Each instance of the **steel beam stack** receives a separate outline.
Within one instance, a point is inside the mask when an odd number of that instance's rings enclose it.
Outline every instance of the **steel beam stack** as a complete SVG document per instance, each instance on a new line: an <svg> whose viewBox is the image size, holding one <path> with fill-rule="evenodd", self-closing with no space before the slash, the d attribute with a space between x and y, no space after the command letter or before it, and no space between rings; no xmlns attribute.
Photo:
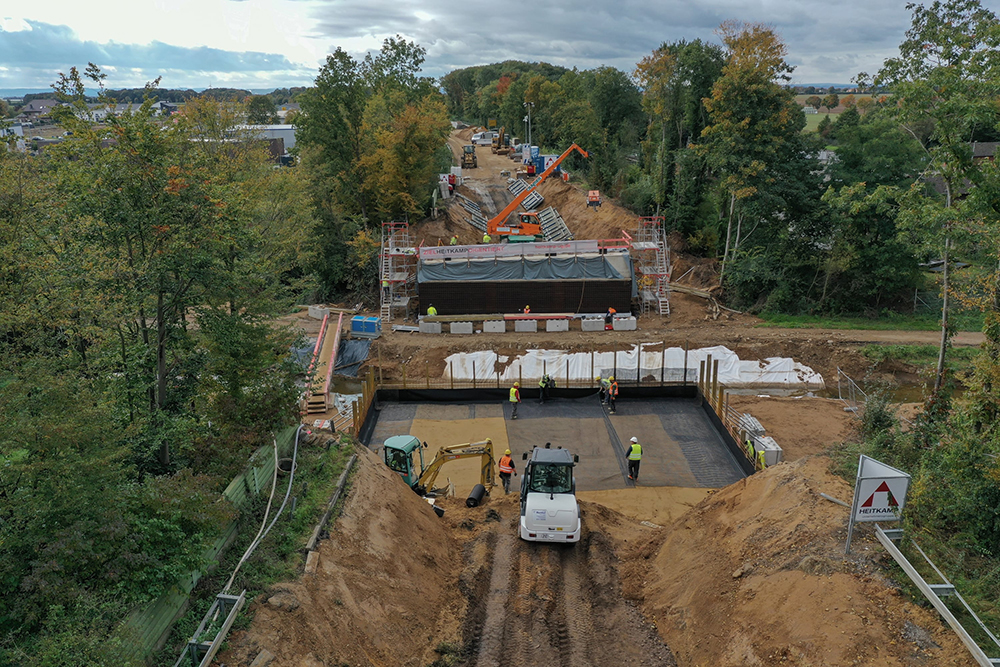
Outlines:
<svg viewBox="0 0 1000 667"><path fill-rule="evenodd" d="M538 212L538 219L542 229L543 235L546 241L566 241L575 239L573 235L568 228L563 219L559 214L554 207L550 206Z"/></svg>
<svg viewBox="0 0 1000 667"><path fill-rule="evenodd" d="M522 201L521 206L527 211L531 211L536 210L544 201L544 199L536 190L530 194ZM522 180L516 179L510 179L507 189L516 197L531 187Z"/></svg>

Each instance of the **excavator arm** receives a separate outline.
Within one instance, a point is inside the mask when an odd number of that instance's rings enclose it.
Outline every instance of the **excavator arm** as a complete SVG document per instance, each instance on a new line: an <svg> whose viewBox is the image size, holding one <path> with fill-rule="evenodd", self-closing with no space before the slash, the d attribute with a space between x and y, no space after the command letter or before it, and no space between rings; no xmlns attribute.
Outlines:
<svg viewBox="0 0 1000 667"><path fill-rule="evenodd" d="M442 448L423 471L414 487L421 495L432 490L437 477L443 465L450 461L467 458L479 457L481 461L481 477L480 482L488 491L495 485L496 473L496 466L493 454L492 441L488 439L481 442L455 445Z"/></svg>
<svg viewBox="0 0 1000 667"><path fill-rule="evenodd" d="M522 192L496 216L488 222L487 228L489 235L497 235L499 226L502 226L508 217L524 200L530 193L534 192L537 187L548 178L549 175L558 167L561 162L575 150L579 152L584 158L588 158L590 154L574 143L561 155L541 174L535 179L530 187Z"/></svg>

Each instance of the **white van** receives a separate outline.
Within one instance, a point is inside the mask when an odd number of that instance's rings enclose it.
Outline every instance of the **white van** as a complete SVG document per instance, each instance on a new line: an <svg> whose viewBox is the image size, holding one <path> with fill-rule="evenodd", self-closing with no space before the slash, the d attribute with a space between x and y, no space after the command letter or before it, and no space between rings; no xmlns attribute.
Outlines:
<svg viewBox="0 0 1000 667"><path fill-rule="evenodd" d="M487 146L491 146L494 137L498 136L498 133L494 131L482 131L484 132L475 133L472 137L471 142L476 145Z"/></svg>

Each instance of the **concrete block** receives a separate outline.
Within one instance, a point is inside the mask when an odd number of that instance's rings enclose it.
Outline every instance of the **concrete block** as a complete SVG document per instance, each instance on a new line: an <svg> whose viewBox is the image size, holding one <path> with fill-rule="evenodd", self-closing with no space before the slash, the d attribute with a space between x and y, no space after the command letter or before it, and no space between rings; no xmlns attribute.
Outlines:
<svg viewBox="0 0 1000 667"><path fill-rule="evenodd" d="M305 573L313 574L317 571L319 560L319 551L310 551L307 556L307 559L305 565Z"/></svg>
<svg viewBox="0 0 1000 667"><path fill-rule="evenodd" d="M581 331L603 331L605 328L605 324L603 319L595 318L590 318L581 320Z"/></svg>
<svg viewBox="0 0 1000 667"><path fill-rule="evenodd" d="M473 334L473 326L472 322L452 322L450 325L450 333L455 334Z"/></svg>
<svg viewBox="0 0 1000 667"><path fill-rule="evenodd" d="M615 317L613 320L613 329L617 331L629 331L637 329L637 323L635 317Z"/></svg>
<svg viewBox="0 0 1000 667"><path fill-rule="evenodd" d="M546 332L561 332L568 331L569 327L569 320L565 319L561 320L546 320Z"/></svg>
<svg viewBox="0 0 1000 667"><path fill-rule="evenodd" d="M506 322L503 320L486 320L483 324L483 331L489 333L506 333Z"/></svg>
<svg viewBox="0 0 1000 667"><path fill-rule="evenodd" d="M255 659L250 665L250 667L268 667L275 659L277 657L266 649L262 649Z"/></svg>
<svg viewBox="0 0 1000 667"><path fill-rule="evenodd" d="M321 320L330 313L330 309L322 306L313 305L308 306L308 316L314 319Z"/></svg>
<svg viewBox="0 0 1000 667"><path fill-rule="evenodd" d="M515 332L537 332L537 320L515 320Z"/></svg>
<svg viewBox="0 0 1000 667"><path fill-rule="evenodd" d="M429 322L421 321L419 324L419 333L425 333L438 334L442 333L442 324L439 322Z"/></svg>

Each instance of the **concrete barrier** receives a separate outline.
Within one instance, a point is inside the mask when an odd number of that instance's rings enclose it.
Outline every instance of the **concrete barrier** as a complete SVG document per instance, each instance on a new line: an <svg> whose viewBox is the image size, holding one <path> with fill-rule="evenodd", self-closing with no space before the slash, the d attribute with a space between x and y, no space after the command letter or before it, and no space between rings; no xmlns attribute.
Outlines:
<svg viewBox="0 0 1000 667"><path fill-rule="evenodd" d="M330 309L322 306L310 305L308 308L308 316L314 319L321 320L330 313Z"/></svg>
<svg viewBox="0 0 1000 667"><path fill-rule="evenodd" d="M546 332L563 332L568 331L569 325L569 320L564 319L562 320L546 320Z"/></svg>
<svg viewBox="0 0 1000 667"><path fill-rule="evenodd" d="M585 319L581 320L581 331L603 331L605 327L604 319L592 318L594 319Z"/></svg>
<svg viewBox="0 0 1000 667"><path fill-rule="evenodd" d="M615 317L613 320L613 329L617 331L631 331L637 329L637 323L635 317Z"/></svg>
<svg viewBox="0 0 1000 667"><path fill-rule="evenodd" d="M515 320L515 332L537 332L537 320Z"/></svg>
<svg viewBox="0 0 1000 667"><path fill-rule="evenodd" d="M473 322L452 322L450 325L450 333L455 334L473 334Z"/></svg>
<svg viewBox="0 0 1000 667"><path fill-rule="evenodd" d="M506 322L503 320L486 320L483 324L483 331L489 333L504 333L506 330Z"/></svg>
<svg viewBox="0 0 1000 667"><path fill-rule="evenodd" d="M442 324L439 322L427 322L421 321L419 324L419 333L425 333L438 334L442 333Z"/></svg>

